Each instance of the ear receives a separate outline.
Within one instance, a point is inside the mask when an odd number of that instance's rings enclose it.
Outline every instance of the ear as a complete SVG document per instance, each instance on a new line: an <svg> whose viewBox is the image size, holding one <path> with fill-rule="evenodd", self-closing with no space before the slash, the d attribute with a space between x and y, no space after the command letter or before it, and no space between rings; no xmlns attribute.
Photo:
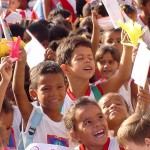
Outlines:
<svg viewBox="0 0 150 150"><path fill-rule="evenodd" d="M147 147L150 147L150 138L145 138L145 142Z"/></svg>
<svg viewBox="0 0 150 150"><path fill-rule="evenodd" d="M31 89L29 91L30 96L35 100L39 99L38 98L37 96L37 92L35 90Z"/></svg>
<svg viewBox="0 0 150 150"><path fill-rule="evenodd" d="M63 64L60 66L64 73L66 75L68 71L68 66L65 64Z"/></svg>
<svg viewBox="0 0 150 150"><path fill-rule="evenodd" d="M75 131L71 130L69 133L72 139L79 142L80 140L77 133Z"/></svg>

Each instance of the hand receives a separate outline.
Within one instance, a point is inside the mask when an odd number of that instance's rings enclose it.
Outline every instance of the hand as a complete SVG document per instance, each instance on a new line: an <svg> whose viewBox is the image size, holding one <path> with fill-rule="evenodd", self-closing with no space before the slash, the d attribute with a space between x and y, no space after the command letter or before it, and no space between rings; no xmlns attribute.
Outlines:
<svg viewBox="0 0 150 150"><path fill-rule="evenodd" d="M4 81L8 83L10 82L12 75L12 63L9 56L5 57L3 57L1 58L0 71L2 79L2 81Z"/></svg>
<svg viewBox="0 0 150 150"><path fill-rule="evenodd" d="M102 18L101 17L96 11L92 11L92 17L93 27L99 30L100 32L100 27L97 20L98 19Z"/></svg>
<svg viewBox="0 0 150 150"><path fill-rule="evenodd" d="M24 62L25 64L27 57L27 55L25 50L23 49L25 48L20 47L20 56L18 60L18 62L21 62L19 63Z"/></svg>
<svg viewBox="0 0 150 150"><path fill-rule="evenodd" d="M47 48L45 52L45 56L44 54L45 58L45 59L55 61L56 59L56 52L55 52L49 48Z"/></svg>

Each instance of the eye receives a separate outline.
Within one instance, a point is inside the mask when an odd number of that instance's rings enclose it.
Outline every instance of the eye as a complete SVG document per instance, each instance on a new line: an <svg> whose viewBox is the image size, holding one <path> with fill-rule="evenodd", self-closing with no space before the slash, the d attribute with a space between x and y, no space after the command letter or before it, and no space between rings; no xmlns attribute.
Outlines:
<svg viewBox="0 0 150 150"><path fill-rule="evenodd" d="M90 120L88 120L84 122L84 126L86 126L91 125L92 121Z"/></svg>
<svg viewBox="0 0 150 150"><path fill-rule="evenodd" d="M90 58L89 56L89 60L92 60L95 59L91 56Z"/></svg>
<svg viewBox="0 0 150 150"><path fill-rule="evenodd" d="M108 40L107 43L112 44L113 42L113 40Z"/></svg>
<svg viewBox="0 0 150 150"><path fill-rule="evenodd" d="M104 65L105 63L105 61L103 60L101 60L99 61L101 65Z"/></svg>
<svg viewBox="0 0 150 150"><path fill-rule="evenodd" d="M76 59L78 60L83 60L84 58L83 57L79 57L79 58Z"/></svg>
<svg viewBox="0 0 150 150"><path fill-rule="evenodd" d="M109 105L103 105L103 108L109 108L111 106Z"/></svg>
<svg viewBox="0 0 150 150"><path fill-rule="evenodd" d="M99 119L103 119L104 117L101 113L98 117Z"/></svg>
<svg viewBox="0 0 150 150"><path fill-rule="evenodd" d="M47 87L45 87L40 90L44 91L48 91L50 89Z"/></svg>
<svg viewBox="0 0 150 150"><path fill-rule="evenodd" d="M64 86L63 85L59 85L58 88L58 89L62 89Z"/></svg>
<svg viewBox="0 0 150 150"><path fill-rule="evenodd" d="M116 41L118 42L116 43L121 43L121 39L120 39Z"/></svg>
<svg viewBox="0 0 150 150"><path fill-rule="evenodd" d="M109 64L114 64L114 61L109 61Z"/></svg>

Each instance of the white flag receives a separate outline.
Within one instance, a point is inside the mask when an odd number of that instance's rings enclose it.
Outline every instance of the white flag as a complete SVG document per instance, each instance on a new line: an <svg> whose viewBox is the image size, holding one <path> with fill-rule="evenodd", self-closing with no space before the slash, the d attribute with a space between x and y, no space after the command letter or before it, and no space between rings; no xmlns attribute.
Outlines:
<svg viewBox="0 0 150 150"><path fill-rule="evenodd" d="M114 28L119 28L119 26L117 22L120 20L120 21L124 22L124 20L122 12L117 0L102 0L103 3L111 19L114 26Z"/></svg>
<svg viewBox="0 0 150 150"><path fill-rule="evenodd" d="M30 68L34 67L35 66L41 62L44 61L45 57L44 58L45 50L45 49L42 45L32 34L29 30L26 30L26 31L31 37L32 38L31 41L26 44L25 49L27 53L27 62Z"/></svg>
<svg viewBox="0 0 150 150"><path fill-rule="evenodd" d="M144 88L145 88L145 86L147 78L149 68L150 64L150 51L148 48L147 50L147 45L142 41L140 41L140 43L137 55L135 59L135 60L133 68L131 77L135 80L135 83Z"/></svg>

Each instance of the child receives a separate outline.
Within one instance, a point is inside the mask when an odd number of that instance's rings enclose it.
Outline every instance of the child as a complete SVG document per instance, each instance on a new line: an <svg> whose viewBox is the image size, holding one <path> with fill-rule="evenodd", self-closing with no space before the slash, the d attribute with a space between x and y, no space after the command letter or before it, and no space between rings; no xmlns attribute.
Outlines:
<svg viewBox="0 0 150 150"><path fill-rule="evenodd" d="M101 108L104 115L107 121L109 130L109 136L117 136L117 133L119 128L123 121L127 118L130 113L129 112L129 108L125 100L120 94L116 93L109 93L105 95L100 99L100 101L98 103Z"/></svg>
<svg viewBox="0 0 150 150"><path fill-rule="evenodd" d="M107 80L118 71L119 66L120 62L120 55L118 51L115 47L111 46L106 46L104 45L100 47L97 52L95 58L98 70L100 73L102 78L97 82L104 82L102 81ZM125 81L125 82L120 88L118 92L123 96L127 103L131 112L133 112L133 98L136 99L137 97L137 90L133 89L133 84L136 85L133 83L132 82L132 79L130 78ZM132 84L131 86L131 82Z"/></svg>
<svg viewBox="0 0 150 150"><path fill-rule="evenodd" d="M13 89L15 97L23 119L23 130L22 135L23 139L24 149L31 143L45 143L58 145L69 146L68 141L68 137L62 119L62 115L60 112L60 108L64 100L65 95L66 93L64 76L63 72L59 66L59 65L54 62L50 61L46 61L41 63L33 68L32 69L30 73L31 87L30 93L32 97L37 98L40 105L41 106L38 106L34 107L28 100L26 93L24 89L24 72L26 60L26 54L24 50L21 51L21 56L20 60L16 62L13 81ZM33 121L36 113L36 123L38 118L42 118L36 124L36 128L33 124ZM32 135L32 140L27 139ZM41 114L40 116L37 114Z"/></svg>
<svg viewBox="0 0 150 150"><path fill-rule="evenodd" d="M119 50L120 56L122 54L123 46L121 43L121 29L120 28L116 29L112 28L114 29L110 29L103 32L102 39L101 40L102 44L109 45L111 45L115 47Z"/></svg>
<svg viewBox="0 0 150 150"><path fill-rule="evenodd" d="M150 32L147 26L148 24L148 20L150 13L150 6L149 8L150 4L150 0L136 0L139 8L141 9L141 12L138 16L138 23L142 25L142 27L146 27L147 30L146 31L144 34L144 39L143 39L145 43L146 43L149 48L150 46Z"/></svg>
<svg viewBox="0 0 150 150"><path fill-rule="evenodd" d="M119 142L125 149L140 150L149 150L150 148L150 116L149 114L145 114L141 115L141 113L135 113L126 120L123 123L120 128L118 132L118 138Z"/></svg>
<svg viewBox="0 0 150 150"><path fill-rule="evenodd" d="M118 128L119 130L120 126L125 119L130 115L130 112L127 104L123 97L120 94L116 93L108 93L102 97L98 103L101 108L108 123L109 131L109 135L112 136L117 136ZM139 92L137 96L138 96L136 105L135 112L139 113L140 112L145 113L149 113L150 112L149 107L149 103L150 95L148 90L148 86L147 85L147 89L142 89L140 88Z"/></svg>
<svg viewBox="0 0 150 150"><path fill-rule="evenodd" d="M6 147L6 146L8 143L9 138L12 124L13 120L13 110L12 105L5 100L4 99L6 90L11 79L12 73L12 62L10 61L10 57L3 57L2 59L1 57L0 72L1 77L0 86L0 96L1 94L0 99L0 143L1 141L0 147Z"/></svg>
<svg viewBox="0 0 150 150"><path fill-rule="evenodd" d="M75 99L82 96L90 96L94 99L100 100L100 94L107 93L111 91L117 91L127 78L129 77L130 73L129 74L131 67L131 56L130 56L132 52L130 48L130 47L124 49L123 53L120 67L118 73L111 77L108 81L100 83L95 87L94 85L94 88L96 88L96 91L92 91L90 86L89 85L89 79L94 75L95 71L95 63L92 51L92 46L90 41L82 37L72 37L67 39L62 43L60 44L56 52L57 57L56 60L59 64L63 70L67 78L68 82L68 88L64 103L62 112L65 113L69 108Z"/></svg>
<svg viewBox="0 0 150 150"><path fill-rule="evenodd" d="M7 12L6 17L5 18L7 22L12 24L16 23L21 22L22 18L21 13L20 15L17 11L17 8L19 8L21 1L22 0L10 0L9 6Z"/></svg>
<svg viewBox="0 0 150 150"><path fill-rule="evenodd" d="M12 73L12 63L9 59L9 57L3 57L2 59L1 57L0 72L1 76L0 87L0 96L1 94L0 99L0 111L2 107L2 102L3 102L6 90L11 79Z"/></svg>
<svg viewBox="0 0 150 150"><path fill-rule="evenodd" d="M137 11L135 7L130 5L124 4L125 5L121 5L122 10L124 11L127 16L135 22L136 20L137 22Z"/></svg>
<svg viewBox="0 0 150 150"><path fill-rule="evenodd" d="M108 127L107 122L100 108L97 103L93 101L88 97L81 97L73 103L68 112L65 114L64 119L65 125L67 129L69 132L71 138L76 141L80 144L79 147L75 148L77 150L118 150L120 149L116 138L109 138L108 135Z"/></svg>

